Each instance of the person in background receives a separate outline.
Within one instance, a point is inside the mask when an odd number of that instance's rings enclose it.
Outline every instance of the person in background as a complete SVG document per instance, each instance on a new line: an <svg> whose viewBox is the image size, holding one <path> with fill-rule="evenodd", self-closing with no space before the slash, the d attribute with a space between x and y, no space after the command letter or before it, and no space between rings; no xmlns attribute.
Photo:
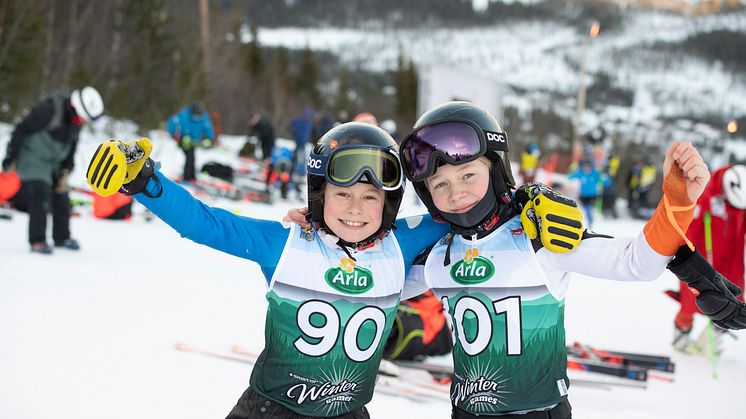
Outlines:
<svg viewBox="0 0 746 419"><path fill-rule="evenodd" d="M643 209L642 217L647 219L652 209L652 206L649 200L649 195L652 188L656 181L657 173L657 166L651 157L647 157L641 168L638 187L639 203L640 208Z"/></svg>
<svg viewBox="0 0 746 419"><path fill-rule="evenodd" d="M267 193L271 192L270 185L277 186L279 181L280 193L282 199L287 199L289 186L292 181L293 163L293 151L287 148L278 145L273 148L267 175Z"/></svg>
<svg viewBox="0 0 746 419"><path fill-rule="evenodd" d="M249 136L256 136L261 147L262 153L262 158L266 162L271 156L272 150L275 145L276 139L274 129L269 119L265 116L257 112L251 116L249 123Z"/></svg>
<svg viewBox="0 0 746 419"><path fill-rule="evenodd" d="M195 149L198 147L208 148L212 147L214 139L214 129L211 121L203 103L199 101L194 101L169 118L167 124L167 131L172 138L178 142L179 146L185 154L185 162L183 176L183 181L192 181L196 179L195 156Z"/></svg>
<svg viewBox="0 0 746 419"><path fill-rule="evenodd" d="M540 149L536 143L531 142L521 154L520 170L520 174L524 183L529 183L534 182L538 168L541 155Z"/></svg>
<svg viewBox="0 0 746 419"><path fill-rule="evenodd" d="M334 125L332 121L328 116L322 114L316 113L313 118L313 126L310 141L314 146L322 136L331 129Z"/></svg>
<svg viewBox="0 0 746 419"><path fill-rule="evenodd" d="M617 193L616 186L617 176L620 164L620 158L614 155L609 157L604 167L604 171L602 175L603 190L602 191L602 209L604 217L616 219L618 216L616 209L616 203Z"/></svg>
<svg viewBox="0 0 746 419"><path fill-rule="evenodd" d="M367 112L363 112L358 114L353 118L353 122L365 123L371 125L378 126L378 122L376 116L371 113Z"/></svg>
<svg viewBox="0 0 746 419"><path fill-rule="evenodd" d="M643 161L639 159L632 164L627 179L628 201L628 207L629 215L635 218L640 218L639 212L640 204L639 187L640 177L643 165Z"/></svg>
<svg viewBox="0 0 746 419"><path fill-rule="evenodd" d="M47 217L51 209L53 223L52 237L55 246L75 250L80 248L79 242L71 237L70 228L71 208L68 193L68 177L73 168L79 133L82 126L101 117L104 112L104 105L100 94L95 88L89 86L76 90L69 94L55 94L36 104L31 110L14 128L2 165L4 171L16 171L22 182L21 192L29 217L28 237L32 252L43 254L52 254L53 250L46 240Z"/></svg>
<svg viewBox="0 0 746 419"><path fill-rule="evenodd" d="M291 120L288 127L296 146L294 156L294 161L299 170L298 169L299 174L304 173L304 163L306 158L305 151L306 145L310 140L313 127L313 111L309 108L305 108L301 114L301 115Z"/></svg>
<svg viewBox="0 0 746 419"><path fill-rule="evenodd" d="M601 176L594 166L592 160L585 158L580 161L579 168L568 176L571 179L578 179L580 183L580 192L579 194L581 203L585 211L587 223L586 224L587 228L591 228L593 221L593 213L596 200L598 196L598 189Z"/></svg>
<svg viewBox="0 0 746 419"><path fill-rule="evenodd" d="M714 268L740 288L744 288L744 248L746 232L746 165L727 165L716 170L702 195L697 201L694 218L686 233L700 253L711 263ZM696 297L687 284L682 281L678 292L668 291L667 294L677 300L681 305L674 321L674 336L673 345L678 351L691 354L706 352L709 340L707 327L695 341L690 337L695 314L702 314L696 303ZM712 352L719 355L722 350L723 329L714 327ZM743 293L739 299L743 302ZM712 240L707 240L708 235Z"/></svg>

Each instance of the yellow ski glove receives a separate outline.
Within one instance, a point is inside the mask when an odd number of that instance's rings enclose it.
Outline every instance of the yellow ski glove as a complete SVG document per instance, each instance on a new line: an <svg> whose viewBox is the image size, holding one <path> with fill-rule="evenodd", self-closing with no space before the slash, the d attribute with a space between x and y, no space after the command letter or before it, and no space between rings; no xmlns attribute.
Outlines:
<svg viewBox="0 0 746 419"><path fill-rule="evenodd" d="M553 191L545 185L536 183L521 186L516 193L516 199L523 204L523 208L520 219L524 230L530 239L540 238L544 247L555 253L565 253L575 249L579 245L583 235L582 218L582 213L576 202L571 199Z"/></svg>
<svg viewBox="0 0 746 419"><path fill-rule="evenodd" d="M105 197L113 195L118 192L123 185L128 183L137 177L152 151L152 144L149 139L143 138L137 141L125 143L115 140L110 140L103 143L96 150L89 164L86 177L88 183L95 192L101 196Z"/></svg>

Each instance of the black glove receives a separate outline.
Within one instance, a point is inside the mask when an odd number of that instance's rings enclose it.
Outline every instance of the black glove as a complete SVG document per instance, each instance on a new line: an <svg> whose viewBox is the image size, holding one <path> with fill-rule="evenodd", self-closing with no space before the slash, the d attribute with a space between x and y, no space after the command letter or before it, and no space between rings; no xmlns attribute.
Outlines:
<svg viewBox="0 0 746 419"><path fill-rule="evenodd" d="M151 198L156 198L161 196L162 192L162 188L161 187L156 195L150 194L146 189L147 184L151 178L160 185L160 180L156 174L154 168L155 164L153 160L148 157L136 177L131 181L122 186L119 191L124 194L129 196L137 194L141 192Z"/></svg>
<svg viewBox="0 0 746 419"><path fill-rule="evenodd" d="M681 280L697 293L696 304L704 314L712 320L714 324L722 328L736 330L746 328L746 304L735 298L742 293L741 289L730 282L714 269L700 253L691 251L685 244L678 250L673 260L668 264L668 268Z"/></svg>

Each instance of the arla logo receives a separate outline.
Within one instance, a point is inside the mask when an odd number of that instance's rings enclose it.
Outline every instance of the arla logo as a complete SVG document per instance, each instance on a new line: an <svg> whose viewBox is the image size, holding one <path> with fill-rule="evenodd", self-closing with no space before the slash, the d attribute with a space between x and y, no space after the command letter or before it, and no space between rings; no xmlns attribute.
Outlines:
<svg viewBox="0 0 746 419"><path fill-rule="evenodd" d="M457 262L450 270L450 275L455 282L466 285L477 284L482 283L491 278L495 271L494 266L491 261L486 258L479 256L477 249L469 249L466 253L465 257Z"/></svg>
<svg viewBox="0 0 746 419"><path fill-rule="evenodd" d="M356 267L353 262L348 261L347 258L343 258L339 268L332 268L327 270L325 274L325 280L331 287L339 291L349 294L361 294L371 289L373 285L373 280L371 271L364 268Z"/></svg>

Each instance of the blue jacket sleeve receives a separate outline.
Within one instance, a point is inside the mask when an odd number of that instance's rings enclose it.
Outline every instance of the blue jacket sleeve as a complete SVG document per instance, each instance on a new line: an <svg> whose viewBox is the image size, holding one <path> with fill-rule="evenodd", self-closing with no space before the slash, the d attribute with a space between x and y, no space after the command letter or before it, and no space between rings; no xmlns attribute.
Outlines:
<svg viewBox="0 0 746 419"><path fill-rule="evenodd" d="M214 128L210 118L208 115L205 115L205 127L204 125L205 133L205 138L212 140L215 140L214 135Z"/></svg>
<svg viewBox="0 0 746 419"><path fill-rule="evenodd" d="M170 136L173 136L176 132L178 128L179 123L178 114L175 114L170 117L167 121L167 127L166 129Z"/></svg>
<svg viewBox="0 0 746 419"><path fill-rule="evenodd" d="M431 246L447 233L450 231L450 225L443 223L438 223L432 220L431 215L421 215L396 220L396 227L395 234L399 243L404 258L405 268L408 274L410 268L413 264L416 257L424 250Z"/></svg>
<svg viewBox="0 0 746 419"><path fill-rule="evenodd" d="M223 252L257 262L260 266L269 284L289 234L290 229L275 221L261 220L239 216L223 209L210 207L195 198L185 189L158 173L161 185L151 180L146 187L149 192L156 197L161 189L163 194L156 198L151 198L141 193L133 196L141 203L185 238Z"/></svg>

